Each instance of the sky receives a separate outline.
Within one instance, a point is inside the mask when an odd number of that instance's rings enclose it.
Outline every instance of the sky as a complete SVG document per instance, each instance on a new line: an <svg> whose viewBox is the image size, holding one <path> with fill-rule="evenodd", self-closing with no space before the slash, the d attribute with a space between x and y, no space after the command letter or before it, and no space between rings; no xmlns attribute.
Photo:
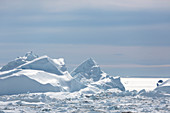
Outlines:
<svg viewBox="0 0 170 113"><path fill-rule="evenodd" d="M170 0L93 0L14 0L0 0L0 67L19 56L23 56L27 51L32 51L40 56L43 55L47 55L53 58L57 58L64 57L70 71L83 61L91 57L99 64L104 71L111 75L119 76L126 77L124 76L132 77L134 76L139 77L143 76L148 77L170 77L170 9Z"/></svg>

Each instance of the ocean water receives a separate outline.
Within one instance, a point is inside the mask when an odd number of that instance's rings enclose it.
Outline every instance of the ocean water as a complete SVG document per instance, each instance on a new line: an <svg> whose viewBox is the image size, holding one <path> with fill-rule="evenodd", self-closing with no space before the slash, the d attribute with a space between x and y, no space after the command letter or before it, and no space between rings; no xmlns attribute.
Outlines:
<svg viewBox="0 0 170 113"><path fill-rule="evenodd" d="M169 79L170 78L121 78L121 80L123 84L125 87L125 89L130 91L135 90L139 91L143 89L147 90L145 91L150 91L155 89L157 87L157 83L160 79L161 80L165 81Z"/></svg>

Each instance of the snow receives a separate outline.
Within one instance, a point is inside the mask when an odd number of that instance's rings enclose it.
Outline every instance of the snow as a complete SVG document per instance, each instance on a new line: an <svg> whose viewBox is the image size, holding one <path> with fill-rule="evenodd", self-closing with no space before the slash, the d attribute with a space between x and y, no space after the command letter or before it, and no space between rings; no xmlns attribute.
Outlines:
<svg viewBox="0 0 170 113"><path fill-rule="evenodd" d="M64 91L69 91L71 92L79 90L85 86L72 78L72 76L67 72L63 72L65 73L61 76L62 75L57 75L52 73L44 72L46 71L37 70L23 69L25 70L21 70L16 73L11 74L13 75L7 74L5 75L7 76L0 77L0 81L3 81L1 82L0 83L0 89L3 89L1 94L0 95L9 94L13 94L12 92L14 92L14 94L26 93L29 92L47 92L51 91L55 92ZM47 88L43 90L39 90L38 87L44 87ZM50 87L47 87L47 85ZM6 90L4 88L5 86ZM24 82L21 81L23 80ZM19 85L14 85L17 84ZM23 79L24 77L24 81ZM21 88L20 86L21 84ZM35 84L35 88L34 86Z"/></svg>
<svg viewBox="0 0 170 113"><path fill-rule="evenodd" d="M31 92L31 93L40 92L55 92L66 91L70 92L77 91L85 87L86 86L82 84L76 80L72 78L72 77L66 69L63 71L62 69L63 66L66 67L64 61L62 58L58 59L52 59L47 56L41 56L43 57L39 57L21 65L12 70L6 71L1 71L0 74L0 95L7 95L24 93ZM25 55L28 56L28 55L29 54Z"/></svg>
<svg viewBox="0 0 170 113"><path fill-rule="evenodd" d="M160 85L160 87L170 86L170 79L167 80Z"/></svg>
<svg viewBox="0 0 170 113"><path fill-rule="evenodd" d="M18 76L15 76L9 77L5 79L0 79L0 95L7 95L24 93L31 92L31 93L38 92L43 92L56 91L60 91L60 88L59 87L55 87L49 84L41 84L38 82L34 80L29 78L29 77L22 75Z"/></svg>
<svg viewBox="0 0 170 113"><path fill-rule="evenodd" d="M106 91L104 92L100 92L96 94L83 94L76 92L72 93L66 92L60 92L56 93L52 92L42 93L31 93L15 95L4 96L0 96L0 111L7 112L18 112L20 113L21 111L26 112L33 112L31 113L40 112L82 112L86 113L93 112L106 112L121 113L125 112L142 113L150 112L153 113L169 113L170 108L169 103L170 105L170 97L159 97L155 98L144 96L139 96L136 91L130 91L132 92L126 91L122 92L118 91L116 92L110 91Z"/></svg>
<svg viewBox="0 0 170 113"><path fill-rule="evenodd" d="M0 71L7 71L15 68L23 64L36 58L38 58L38 55L33 54L33 52L27 52L25 56L16 58L16 59L10 62L6 65L1 68Z"/></svg>
<svg viewBox="0 0 170 113"><path fill-rule="evenodd" d="M155 89L157 91L166 93L170 94L170 79L167 80L160 85Z"/></svg>
<svg viewBox="0 0 170 113"><path fill-rule="evenodd" d="M125 86L126 90L130 90L131 91L135 90L139 91L143 89L147 90L145 91L150 91L154 90L157 86L158 81L161 80L165 81L169 79L167 78L121 78L121 81L124 86Z"/></svg>
<svg viewBox="0 0 170 113"><path fill-rule="evenodd" d="M54 62L59 65L65 65L64 59L62 58L58 58L60 59L53 59Z"/></svg>
<svg viewBox="0 0 170 113"><path fill-rule="evenodd" d="M67 71L67 68L64 61L64 58L60 58L58 59L52 59L54 63L54 64L58 64L56 65L61 71L65 72L63 71Z"/></svg>
<svg viewBox="0 0 170 113"><path fill-rule="evenodd" d="M88 59L81 64L76 68L74 70L71 74L75 79L83 84L88 85L86 86L90 86L91 87L86 89L89 89L86 91L90 92L93 92L94 94L94 91L92 87L92 91L90 91L90 89L92 86L97 88L94 89L106 90L109 89L116 88L120 90L124 91L125 89L122 83L121 82L119 76L118 78L111 76L107 74L103 71L101 69L99 65L91 58L89 59Z"/></svg>
<svg viewBox="0 0 170 113"><path fill-rule="evenodd" d="M170 79L154 78L127 78L113 77L102 71L100 67L92 58L88 59L82 63L70 73L67 70L67 68L63 58L53 59L47 56L43 56L39 57L35 55L31 52L29 52L23 57L16 58L25 62L17 63L16 64L17 60L12 61L12 63L8 63L0 72L0 113L8 112L13 113L19 113L24 112L28 113L47 112L77 112L94 113L103 112L124 113L122 112L129 113L133 112L136 113L144 113L148 112L157 113L169 113L170 109ZM155 86L159 79L165 81L157 87Z"/></svg>
<svg viewBox="0 0 170 113"><path fill-rule="evenodd" d="M26 70L28 69L21 71L15 74L16 76L19 75L17 76L21 75L25 75L32 79L33 79L42 84L46 84L49 83L53 85L54 86L56 86L60 83L64 83L64 81L70 81L72 77L68 74L65 74L61 76L55 75L57 74L49 73L44 71L36 70Z"/></svg>
<svg viewBox="0 0 170 113"><path fill-rule="evenodd" d="M52 59L47 56L44 56L37 58L32 61L29 62L18 67L20 69L30 69L37 70L41 70L52 73L59 75L63 75L62 71L58 69L56 65L53 61Z"/></svg>
<svg viewBox="0 0 170 113"><path fill-rule="evenodd" d="M23 59L29 59L29 61L27 60L27 62L11 70L5 71L1 71L0 74L0 89L2 89L2 91L0 95L7 95L24 93L31 92L29 93L44 92L74 92L78 91L86 93L95 93L100 92L104 90L115 88L116 88L123 91L124 87L121 82L119 78L113 77L103 72L94 60L90 58L84 62L71 73L75 73L75 76L72 77L69 72L68 72L63 58L55 59L53 59L47 56L43 56L36 58L33 57L32 52L25 54L25 56L21 58Z"/></svg>
<svg viewBox="0 0 170 113"><path fill-rule="evenodd" d="M80 76L83 75L81 76L87 79L92 79L94 81L98 81L101 77L102 72L100 68L92 58L89 59L85 61L81 64L75 69L74 70L71 74L73 77L76 76Z"/></svg>

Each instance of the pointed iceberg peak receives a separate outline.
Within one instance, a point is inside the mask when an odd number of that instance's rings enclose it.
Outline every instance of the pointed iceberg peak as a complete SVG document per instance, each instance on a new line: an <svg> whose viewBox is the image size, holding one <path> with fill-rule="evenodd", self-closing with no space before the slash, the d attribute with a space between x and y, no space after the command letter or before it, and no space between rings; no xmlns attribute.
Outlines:
<svg viewBox="0 0 170 113"><path fill-rule="evenodd" d="M95 66L96 67L100 67L98 65L93 58L89 58L86 60L77 67L79 67L90 68Z"/></svg>
<svg viewBox="0 0 170 113"><path fill-rule="evenodd" d="M93 79L93 81L96 81L100 79L101 78L101 74L104 73L102 71L95 61L91 58L90 58L86 60L75 69L74 70L71 74L73 77L76 76L80 78Z"/></svg>
<svg viewBox="0 0 170 113"><path fill-rule="evenodd" d="M35 60L33 59L38 58L38 55L34 54L31 50L30 52L27 52L24 57L26 57L24 58L28 61Z"/></svg>
<svg viewBox="0 0 170 113"><path fill-rule="evenodd" d="M38 57L38 55L34 54L33 51L30 51L26 53L25 56L31 56Z"/></svg>
<svg viewBox="0 0 170 113"><path fill-rule="evenodd" d="M120 80L120 78L114 78L114 77L109 75L101 70L100 66L91 58L90 58L86 60L75 69L71 74L73 77L75 79L81 83L86 85L87 86L93 86L97 88L99 88L105 90L109 89L116 88L122 91L126 90L125 89L123 85Z"/></svg>
<svg viewBox="0 0 170 113"><path fill-rule="evenodd" d="M32 50L31 52L28 52L24 55L26 56L18 57L14 60L10 62L1 68L0 71L7 71L15 68L19 66L28 62L29 61L31 61L39 57L38 56L38 55L33 54Z"/></svg>
<svg viewBox="0 0 170 113"><path fill-rule="evenodd" d="M33 51L29 51L31 52L28 52L24 55L26 56L33 55Z"/></svg>
<svg viewBox="0 0 170 113"><path fill-rule="evenodd" d="M91 70L91 68L95 67L99 67L95 61L91 58L90 58L86 60L82 63L75 69L74 70L73 72L75 73L86 72Z"/></svg>
<svg viewBox="0 0 170 113"><path fill-rule="evenodd" d="M94 60L93 58L90 58L85 61L83 62L86 63L87 63L94 66L94 65L98 65L97 64Z"/></svg>

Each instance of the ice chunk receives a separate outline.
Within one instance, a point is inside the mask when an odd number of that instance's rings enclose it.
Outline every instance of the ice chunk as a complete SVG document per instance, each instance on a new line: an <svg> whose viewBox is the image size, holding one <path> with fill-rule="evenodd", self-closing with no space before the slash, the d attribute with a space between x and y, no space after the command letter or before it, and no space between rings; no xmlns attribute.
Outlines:
<svg viewBox="0 0 170 113"><path fill-rule="evenodd" d="M159 91L170 94L170 79L168 79L168 80L159 85L159 86L154 90Z"/></svg>

